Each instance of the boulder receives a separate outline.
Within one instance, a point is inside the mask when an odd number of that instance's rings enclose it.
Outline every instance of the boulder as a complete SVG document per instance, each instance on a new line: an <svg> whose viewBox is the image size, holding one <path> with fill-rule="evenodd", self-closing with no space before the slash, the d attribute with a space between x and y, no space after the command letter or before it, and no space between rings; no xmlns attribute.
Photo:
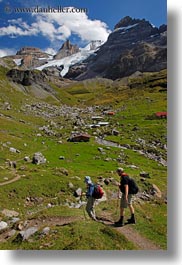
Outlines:
<svg viewBox="0 0 182 265"><path fill-rule="evenodd" d="M38 230L38 228L36 227L30 227L26 230L24 230L20 232L19 233L16 238L15 240L18 241L24 241L29 239L30 237L31 236L37 232Z"/></svg>
<svg viewBox="0 0 182 265"><path fill-rule="evenodd" d="M144 172L140 172L140 176L144 178L150 178L150 177L149 173Z"/></svg>
<svg viewBox="0 0 182 265"><path fill-rule="evenodd" d="M157 186L158 185L152 184L152 194L158 198L161 198L162 196L162 194L160 190Z"/></svg>
<svg viewBox="0 0 182 265"><path fill-rule="evenodd" d="M3 215L7 217L15 217L19 216L19 213L13 210L3 209L2 212Z"/></svg>
<svg viewBox="0 0 182 265"><path fill-rule="evenodd" d="M82 194L82 190L83 189L79 188L78 189L74 191L74 196L76 197L80 197Z"/></svg>
<svg viewBox="0 0 182 265"><path fill-rule="evenodd" d="M0 231L8 227L8 224L6 222L2 221L0 221Z"/></svg>
<svg viewBox="0 0 182 265"><path fill-rule="evenodd" d="M43 153L38 152L34 154L32 161L32 163L37 165L41 164L45 164L46 162L46 158L41 154Z"/></svg>

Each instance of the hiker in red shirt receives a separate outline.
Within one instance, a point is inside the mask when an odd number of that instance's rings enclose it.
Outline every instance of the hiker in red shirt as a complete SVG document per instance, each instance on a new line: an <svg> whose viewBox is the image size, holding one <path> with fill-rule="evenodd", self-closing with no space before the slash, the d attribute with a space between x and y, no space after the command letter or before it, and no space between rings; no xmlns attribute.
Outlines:
<svg viewBox="0 0 182 265"><path fill-rule="evenodd" d="M130 224L134 224L136 223L134 213L134 209L132 205L132 194L130 193L129 184L130 179L128 175L128 174L125 173L123 168L118 168L116 172L117 172L120 177L120 184L118 184L119 187L122 194L120 205L120 218L116 223L115 221L115 226L118 227L122 227L124 224L124 216L125 208L129 207L131 215L131 218L127 220L127 223Z"/></svg>

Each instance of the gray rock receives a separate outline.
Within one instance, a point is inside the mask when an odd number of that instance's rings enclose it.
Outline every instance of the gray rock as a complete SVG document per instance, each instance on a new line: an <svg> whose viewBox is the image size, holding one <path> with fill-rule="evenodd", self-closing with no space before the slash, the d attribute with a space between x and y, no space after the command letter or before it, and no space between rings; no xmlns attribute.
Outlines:
<svg viewBox="0 0 182 265"><path fill-rule="evenodd" d="M50 231L50 227L45 227L42 231L43 236L44 235L48 235Z"/></svg>
<svg viewBox="0 0 182 265"><path fill-rule="evenodd" d="M0 231L8 227L8 224L6 222L2 221L0 223Z"/></svg>
<svg viewBox="0 0 182 265"><path fill-rule="evenodd" d="M41 164L45 164L46 162L46 158L41 154L43 153L38 152L34 154L32 161L32 163L37 165Z"/></svg>
<svg viewBox="0 0 182 265"><path fill-rule="evenodd" d="M80 188L79 187L76 191L75 189L74 196L77 197L81 196L82 192L82 189Z"/></svg>
<svg viewBox="0 0 182 265"><path fill-rule="evenodd" d="M64 156L60 156L59 158L60 160L64 160L66 158Z"/></svg>
<svg viewBox="0 0 182 265"><path fill-rule="evenodd" d="M16 153L17 150L15 148L11 147L10 147L9 151L13 153Z"/></svg>
<svg viewBox="0 0 182 265"><path fill-rule="evenodd" d="M68 186L70 189L74 188L74 186L70 181L68 185Z"/></svg>
<svg viewBox="0 0 182 265"><path fill-rule="evenodd" d="M140 172L140 176L144 178L150 178L150 177L149 173L144 172Z"/></svg>
<svg viewBox="0 0 182 265"><path fill-rule="evenodd" d="M99 147L98 148L98 152L99 150L102 154L103 151L103 148Z"/></svg>
<svg viewBox="0 0 182 265"><path fill-rule="evenodd" d="M3 215L7 217L16 217L20 214L19 213L13 210L3 209L2 212Z"/></svg>
<svg viewBox="0 0 182 265"><path fill-rule="evenodd" d="M30 162L30 158L27 156L25 156L24 159L24 161L29 162Z"/></svg>
<svg viewBox="0 0 182 265"><path fill-rule="evenodd" d="M157 186L158 185L152 184L152 191L153 195L159 198L163 197L162 196L162 194L160 190Z"/></svg>
<svg viewBox="0 0 182 265"><path fill-rule="evenodd" d="M17 236L18 237L23 241L28 240L30 236L31 236L37 232L38 230L38 228L36 227L31 227L26 230L20 232Z"/></svg>

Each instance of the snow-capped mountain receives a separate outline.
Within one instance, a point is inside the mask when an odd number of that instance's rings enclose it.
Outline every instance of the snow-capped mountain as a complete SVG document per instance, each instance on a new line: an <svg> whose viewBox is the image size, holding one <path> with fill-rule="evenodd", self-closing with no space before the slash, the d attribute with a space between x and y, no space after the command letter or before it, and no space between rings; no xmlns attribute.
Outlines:
<svg viewBox="0 0 182 265"><path fill-rule="evenodd" d="M98 77L108 78L113 80L127 76L128 76L138 71L143 72L156 72L167 68L167 25L162 25L158 28L145 19L134 19L128 16L126 16L118 22L108 37L107 41L102 45L96 54L96 56L91 57L81 65L71 66L65 77L74 80L83 80Z"/></svg>
<svg viewBox="0 0 182 265"><path fill-rule="evenodd" d="M68 73L70 66L83 62L86 59L91 55L95 53L103 43L100 41L92 41L92 42L87 45L87 46L83 48L79 48L79 51L73 54L60 59L54 59L49 61L45 64L38 67L35 69L42 70L45 68L52 67L60 67L63 69L60 71L60 75L63 77Z"/></svg>

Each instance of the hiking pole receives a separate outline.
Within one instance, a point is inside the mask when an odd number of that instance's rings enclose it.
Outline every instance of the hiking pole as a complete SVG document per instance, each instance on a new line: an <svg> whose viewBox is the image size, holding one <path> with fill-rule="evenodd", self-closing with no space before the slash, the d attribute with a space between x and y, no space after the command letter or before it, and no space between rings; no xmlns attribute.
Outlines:
<svg viewBox="0 0 182 265"><path fill-rule="evenodd" d="M117 200L116 210L115 214L118 214L119 203L121 198L120 193L119 187L118 189Z"/></svg>
<svg viewBox="0 0 182 265"><path fill-rule="evenodd" d="M81 202L81 207L83 207L83 213L85 221L87 220L85 210L85 205L83 204L82 197L83 194L82 193L80 198Z"/></svg>

